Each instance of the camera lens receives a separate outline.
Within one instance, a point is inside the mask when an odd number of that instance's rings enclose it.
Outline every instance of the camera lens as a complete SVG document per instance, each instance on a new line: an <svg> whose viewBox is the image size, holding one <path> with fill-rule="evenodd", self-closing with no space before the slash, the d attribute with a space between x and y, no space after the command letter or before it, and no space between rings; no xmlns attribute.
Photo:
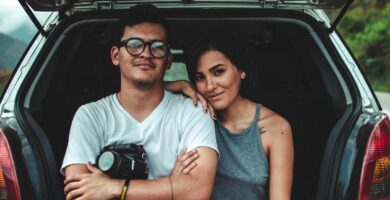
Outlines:
<svg viewBox="0 0 390 200"><path fill-rule="evenodd" d="M114 163L115 159L115 157L113 153L109 151L105 151L107 152L102 153L98 161L98 165L99 167L102 171L106 171L110 170Z"/></svg>
<svg viewBox="0 0 390 200"><path fill-rule="evenodd" d="M96 162L97 167L103 172L109 176L113 178L121 178L142 179L146 179L148 176L148 172L147 165L144 159L146 156L145 152L142 148L132 144L123 144L121 145L110 146L104 148L103 152L97 157Z"/></svg>

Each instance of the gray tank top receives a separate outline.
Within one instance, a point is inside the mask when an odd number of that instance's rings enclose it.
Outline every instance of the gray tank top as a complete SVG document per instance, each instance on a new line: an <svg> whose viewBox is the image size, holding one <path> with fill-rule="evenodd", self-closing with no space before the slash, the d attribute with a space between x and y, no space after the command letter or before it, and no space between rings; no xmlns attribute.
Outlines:
<svg viewBox="0 0 390 200"><path fill-rule="evenodd" d="M268 199L269 177L269 165L261 142L260 131L257 122L258 122L261 105L259 103L256 107L256 113L252 123L243 132L233 134L226 129L221 122L217 121L216 124L216 135L218 147L220 154L220 158L218 162L217 174L211 199L216 200L251 200Z"/></svg>

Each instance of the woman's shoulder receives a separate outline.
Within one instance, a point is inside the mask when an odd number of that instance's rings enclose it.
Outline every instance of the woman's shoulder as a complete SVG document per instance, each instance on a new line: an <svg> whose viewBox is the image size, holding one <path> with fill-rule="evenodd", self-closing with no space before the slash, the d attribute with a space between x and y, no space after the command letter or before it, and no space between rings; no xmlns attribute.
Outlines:
<svg viewBox="0 0 390 200"><path fill-rule="evenodd" d="M284 117L270 109L264 106L263 105L260 111L260 116L258 120L258 126L263 129L262 132L266 131L274 133L274 132L287 133L291 133L291 129L290 124Z"/></svg>
<svg viewBox="0 0 390 200"><path fill-rule="evenodd" d="M259 122L264 121L277 125L288 125L289 123L285 118L276 112L265 106L262 106L260 111L260 115L258 120Z"/></svg>

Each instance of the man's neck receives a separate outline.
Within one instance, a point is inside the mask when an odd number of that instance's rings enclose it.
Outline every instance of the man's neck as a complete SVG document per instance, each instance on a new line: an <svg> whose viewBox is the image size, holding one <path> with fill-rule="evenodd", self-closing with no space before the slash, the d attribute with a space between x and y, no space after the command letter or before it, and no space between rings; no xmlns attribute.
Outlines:
<svg viewBox="0 0 390 200"><path fill-rule="evenodd" d="M129 88L121 88L120 92L117 95L118 100L125 110L138 121L141 122L159 105L162 100L164 96L164 90L162 85L160 86L147 89Z"/></svg>

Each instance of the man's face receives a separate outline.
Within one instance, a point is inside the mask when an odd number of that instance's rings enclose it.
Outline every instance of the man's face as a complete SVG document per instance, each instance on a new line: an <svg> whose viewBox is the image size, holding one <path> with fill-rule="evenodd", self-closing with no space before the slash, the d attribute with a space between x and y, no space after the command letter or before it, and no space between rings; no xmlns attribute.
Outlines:
<svg viewBox="0 0 390 200"><path fill-rule="evenodd" d="M130 82L137 86L149 88L162 83L163 77L166 69L170 67L172 60L172 56L169 52L162 58L155 58L150 51L149 45L145 46L144 50L140 55L134 56L128 53L125 46L119 47L112 47L111 54L112 61L114 65L119 65L121 74L121 84L126 84ZM147 23L143 23L125 27L124 33L120 41L130 38L139 38L145 42L156 40L167 41L165 29L159 24Z"/></svg>

